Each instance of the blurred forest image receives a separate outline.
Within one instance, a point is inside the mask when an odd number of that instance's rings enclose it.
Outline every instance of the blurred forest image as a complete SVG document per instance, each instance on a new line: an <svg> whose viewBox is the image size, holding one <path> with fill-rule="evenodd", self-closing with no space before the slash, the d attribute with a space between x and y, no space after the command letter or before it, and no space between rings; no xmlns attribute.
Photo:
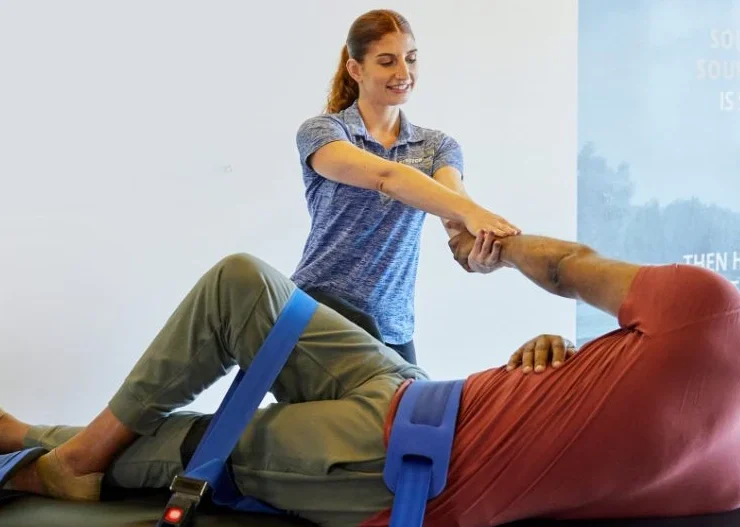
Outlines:
<svg viewBox="0 0 740 527"><path fill-rule="evenodd" d="M683 263L702 266L718 272L738 285L740 281L740 213L696 198L681 199L662 205L654 199L640 205L633 202L636 184L631 177L629 165L621 161L615 165L600 155L594 143L586 143L578 154L578 240L606 256L646 264ZM618 326L615 319L579 302L578 311L578 345Z"/></svg>

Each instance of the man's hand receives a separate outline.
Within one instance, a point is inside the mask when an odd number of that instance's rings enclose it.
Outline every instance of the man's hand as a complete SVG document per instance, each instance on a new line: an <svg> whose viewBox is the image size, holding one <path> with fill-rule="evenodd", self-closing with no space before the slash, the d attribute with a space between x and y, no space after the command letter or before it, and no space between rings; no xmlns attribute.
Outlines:
<svg viewBox="0 0 740 527"><path fill-rule="evenodd" d="M554 335L541 335L532 339L519 348L511 357L507 365L507 371L511 371L521 365L523 373L529 373L532 371L539 373L545 370L549 360L554 368L560 368L565 362L565 361L575 355L576 349L572 342L560 336Z"/></svg>
<svg viewBox="0 0 740 527"><path fill-rule="evenodd" d="M478 237L474 237L465 230L449 240L448 245L453 253L455 260L467 271L488 274L506 265L500 259L500 254L501 246L496 236L491 233L485 234L481 233Z"/></svg>
<svg viewBox="0 0 740 527"><path fill-rule="evenodd" d="M500 259L501 245L496 236L489 232L484 234L480 233L476 238L472 249L468 257L468 264L471 270L478 273L487 274L497 270L505 265Z"/></svg>
<svg viewBox="0 0 740 527"><path fill-rule="evenodd" d="M465 230L464 230L453 237L448 241L448 245L453 254L454 259L468 272L473 272L468 263L468 257L477 239Z"/></svg>

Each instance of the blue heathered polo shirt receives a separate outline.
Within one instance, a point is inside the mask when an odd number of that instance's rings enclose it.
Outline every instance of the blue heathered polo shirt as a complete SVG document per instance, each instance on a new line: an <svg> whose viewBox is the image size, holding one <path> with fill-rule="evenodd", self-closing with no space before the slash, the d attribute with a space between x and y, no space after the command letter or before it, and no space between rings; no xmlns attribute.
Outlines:
<svg viewBox="0 0 740 527"><path fill-rule="evenodd" d="M451 165L463 173L463 158L461 148L455 140L441 132L419 127L409 123L402 111L399 138L389 150L368 134L355 102L352 106L336 114L324 114L309 119L300 126L296 138L302 169L311 227L301 259L291 279L301 288L312 287L345 300L375 317L385 343L404 344L414 337L414 300L421 231L425 213L404 204L374 190L363 189L331 181L318 174L307 165L307 158L321 147L333 141L346 140L358 147L389 160L408 164L431 176L441 167Z"/></svg>

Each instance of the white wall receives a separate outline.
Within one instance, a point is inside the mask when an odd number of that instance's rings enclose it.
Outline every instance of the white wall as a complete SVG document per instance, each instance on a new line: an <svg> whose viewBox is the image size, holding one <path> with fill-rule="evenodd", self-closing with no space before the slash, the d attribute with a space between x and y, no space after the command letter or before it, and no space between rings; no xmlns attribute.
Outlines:
<svg viewBox="0 0 740 527"><path fill-rule="evenodd" d="M354 17L378 5L369 1L236 2L122 2L17 0L0 3L0 405L33 422L85 423L100 410L182 296L205 270L227 253L248 251L290 274L299 257L308 225L294 138L299 123L320 110L347 30ZM414 123L450 132L464 145L468 187L470 194L528 231L575 239L576 71L577 1L514 0L449 4L406 0L383 5L403 12L412 22L420 49L421 83L406 111ZM435 217L426 224L417 296L417 348L421 363L437 378L452 378L503 363L519 344L540 331L574 334L574 304L540 292L511 270L488 276L466 275L451 259L443 229ZM192 408L212 411L230 377L205 394Z"/></svg>

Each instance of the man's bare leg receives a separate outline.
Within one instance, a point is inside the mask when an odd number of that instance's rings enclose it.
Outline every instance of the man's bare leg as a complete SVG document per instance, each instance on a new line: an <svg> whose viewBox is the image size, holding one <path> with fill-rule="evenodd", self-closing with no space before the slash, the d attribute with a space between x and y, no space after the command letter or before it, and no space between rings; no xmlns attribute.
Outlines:
<svg viewBox="0 0 740 527"><path fill-rule="evenodd" d="M20 421L10 414L0 409L0 454L18 451L23 448L23 439L31 426Z"/></svg>
<svg viewBox="0 0 740 527"><path fill-rule="evenodd" d="M67 442L55 449L60 460L71 469L72 474L81 475L99 472L103 472L117 454L136 439L137 435L117 419L109 409L105 408L89 425Z"/></svg>

